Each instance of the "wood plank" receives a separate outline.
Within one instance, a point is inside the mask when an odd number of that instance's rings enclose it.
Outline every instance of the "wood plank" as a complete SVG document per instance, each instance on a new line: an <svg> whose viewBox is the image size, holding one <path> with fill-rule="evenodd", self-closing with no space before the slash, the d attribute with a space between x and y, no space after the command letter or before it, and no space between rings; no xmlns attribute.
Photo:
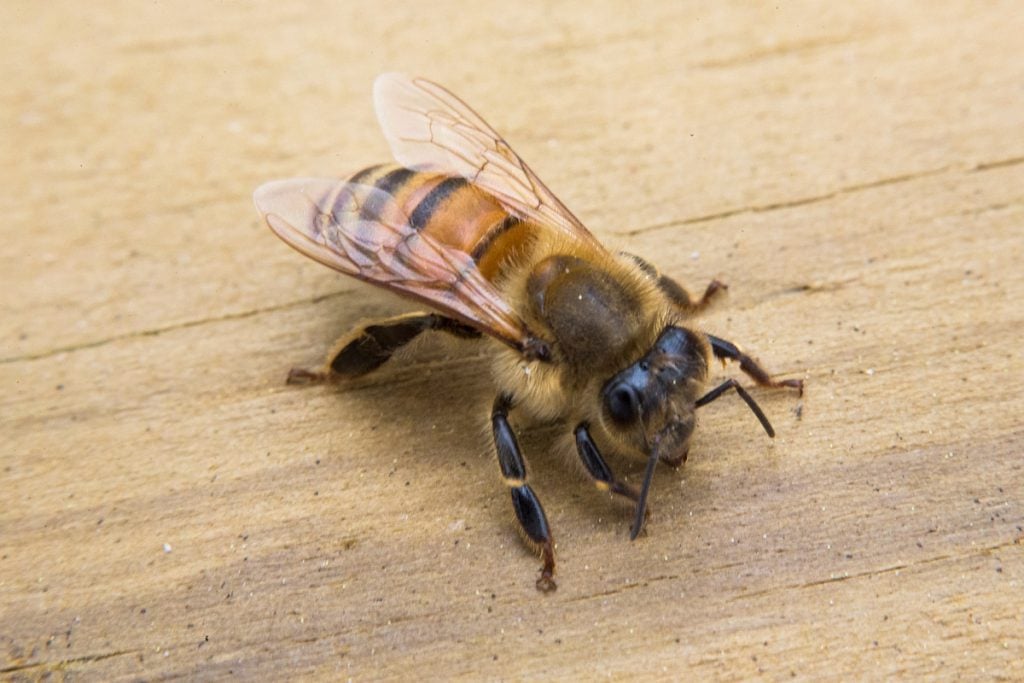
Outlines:
<svg viewBox="0 0 1024 683"><path fill-rule="evenodd" d="M1024 459L1021 333L1024 329L1024 101L1019 68L1023 17L1015 3L718 4L712 9L667 2L624 15L617 4L417 7L274 3L238 5L117 3L84 17L75 5L12 3L2 5L5 121L0 264L0 434L0 677L409 678L860 678L1018 679L1024 675ZM655 477L649 535L629 542L630 511L594 490L566 455L563 430L545 426L523 434L535 482L558 539L559 591L544 597L532 587L537 563L518 538L485 430L491 390L486 346L431 338L365 380L345 386L298 388L282 384L289 365L316 362L337 334L363 318L405 310L404 304L301 259L262 228L248 197L259 181L293 175L340 174L388 157L374 120L368 90L376 72L397 68L433 77L475 104L602 239L645 256L696 288L715 276L730 283L730 299L700 324L747 347L775 370L808 378L804 399L755 391L779 434L768 441L741 402L722 400L706 408L686 467ZM618 464L635 482L642 466Z"/></svg>

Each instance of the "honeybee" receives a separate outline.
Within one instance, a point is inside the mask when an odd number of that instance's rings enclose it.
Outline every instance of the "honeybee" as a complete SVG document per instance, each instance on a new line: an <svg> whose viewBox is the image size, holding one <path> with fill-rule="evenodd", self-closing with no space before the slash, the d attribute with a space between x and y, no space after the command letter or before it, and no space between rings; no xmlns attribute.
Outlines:
<svg viewBox="0 0 1024 683"><path fill-rule="evenodd" d="M677 467L686 460L698 409L732 389L745 401L769 436L775 433L761 408L734 378L704 392L712 357L736 362L760 386L803 390L801 379L775 379L735 344L686 325L722 293L725 285L713 280L698 299L639 256L612 252L602 245L484 120L450 91L428 80L388 72L375 79L374 100L377 116L398 165L373 166L345 179L291 179L270 182L255 190L255 204L271 230L296 250L333 269L419 302L430 310L369 322L341 338L320 370L292 369L288 382L302 383L363 376L384 364L395 351L425 331L439 331L465 338L491 337L494 341L493 372L498 391L489 416L497 458L522 535L543 559L536 587L545 592L556 589L553 537L541 503L528 482L528 467L508 417L514 408L539 421L559 421L572 428L579 460L597 487L627 499L636 507L630 535L635 540L647 520L647 494L657 462ZM615 476L604 453L646 460L646 469L639 489Z"/></svg>

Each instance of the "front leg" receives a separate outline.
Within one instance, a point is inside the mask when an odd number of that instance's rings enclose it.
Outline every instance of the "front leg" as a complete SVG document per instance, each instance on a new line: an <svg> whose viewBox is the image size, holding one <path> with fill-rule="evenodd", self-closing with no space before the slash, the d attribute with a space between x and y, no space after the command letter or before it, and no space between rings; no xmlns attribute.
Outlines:
<svg viewBox="0 0 1024 683"><path fill-rule="evenodd" d="M759 385L774 388L796 388L801 396L803 393L803 381L799 379L779 380L773 379L767 371L757 363L754 359L742 352L736 344L709 334L707 336L715 356L720 359L738 361L740 365L740 369L750 376Z"/></svg>
<svg viewBox="0 0 1024 683"><path fill-rule="evenodd" d="M512 406L512 398L507 394L499 394L494 403L491 416L493 435L502 475L506 485L510 488L513 506L522 532L529 543L539 550L542 560L541 574L536 583L537 588L543 592L553 591L558 587L553 579L555 568L552 537L542 505L534 492L526 482L527 478L526 464L514 433L508 420L508 412Z"/></svg>
<svg viewBox="0 0 1024 683"><path fill-rule="evenodd" d="M585 468L599 490L608 491L626 498L635 504L639 504L640 494L637 489L617 479L598 449L589 432L589 426L586 422L582 422L575 428L574 433L578 455ZM649 508L644 508L644 520L649 516Z"/></svg>
<svg viewBox="0 0 1024 683"><path fill-rule="evenodd" d="M599 490L608 491L626 498L635 503L639 500L639 493L634 487L619 481L611 470L591 437L588 422L582 422L574 429L574 434L578 455L587 472Z"/></svg>

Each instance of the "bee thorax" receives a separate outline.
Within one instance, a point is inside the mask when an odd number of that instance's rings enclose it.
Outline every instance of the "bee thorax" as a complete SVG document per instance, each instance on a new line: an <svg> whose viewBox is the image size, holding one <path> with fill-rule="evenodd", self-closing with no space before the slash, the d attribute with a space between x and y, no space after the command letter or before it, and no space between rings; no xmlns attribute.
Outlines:
<svg viewBox="0 0 1024 683"><path fill-rule="evenodd" d="M527 283L528 293L534 312L551 332L557 345L570 364L579 367L602 367L617 359L633 342L639 322L640 302L608 273L597 265L574 256L556 255L544 259L534 267Z"/></svg>

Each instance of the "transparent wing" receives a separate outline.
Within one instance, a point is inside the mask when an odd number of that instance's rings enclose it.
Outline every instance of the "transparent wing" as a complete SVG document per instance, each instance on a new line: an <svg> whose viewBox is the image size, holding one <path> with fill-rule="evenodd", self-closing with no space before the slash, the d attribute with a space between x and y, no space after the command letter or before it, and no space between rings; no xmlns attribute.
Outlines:
<svg viewBox="0 0 1024 683"><path fill-rule="evenodd" d="M269 227L284 241L303 254L336 270L427 304L437 310L498 339L532 357L545 358L548 346L531 334L521 319L479 270L470 255L442 244L411 227L406 213L392 195L371 186L328 179L290 179L267 183L255 190L254 201Z"/></svg>
<svg viewBox="0 0 1024 683"><path fill-rule="evenodd" d="M374 83L374 101L378 119L396 160L408 168L464 177L499 200L506 210L520 218L552 227L576 239L599 244L590 232L540 180L504 139L464 102L440 85L421 78L412 78L399 73L384 73Z"/></svg>

